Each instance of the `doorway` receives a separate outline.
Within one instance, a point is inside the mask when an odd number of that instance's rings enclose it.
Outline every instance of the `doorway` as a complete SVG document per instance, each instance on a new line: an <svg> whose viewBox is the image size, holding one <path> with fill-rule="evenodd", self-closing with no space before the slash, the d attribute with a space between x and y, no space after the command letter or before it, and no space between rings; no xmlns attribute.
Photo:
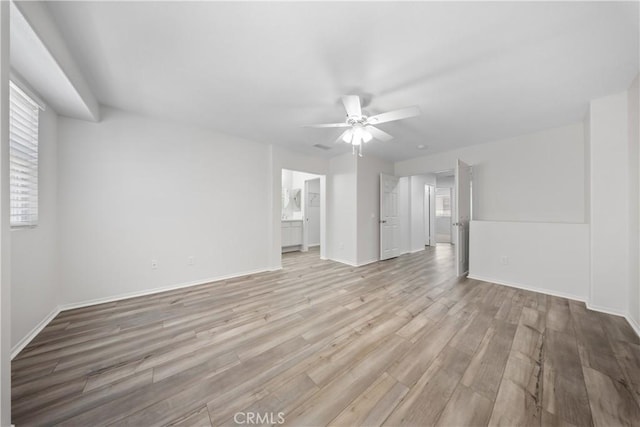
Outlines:
<svg viewBox="0 0 640 427"><path fill-rule="evenodd" d="M441 187L436 187L436 243L446 243L450 244L453 242L452 235L452 207L451 209L452 193L451 188Z"/></svg>
<svg viewBox="0 0 640 427"><path fill-rule="evenodd" d="M435 210L436 220L436 242L444 244L455 244L456 238L456 231L453 225L453 219L455 212L455 170L447 170L436 173L436 193L435 200L436 206Z"/></svg>
<svg viewBox="0 0 640 427"><path fill-rule="evenodd" d="M324 187L323 182L324 176L310 173L286 169L282 169L281 184L281 213L280 217L281 253L296 252L306 252L310 250L321 257L321 244L324 231L323 222L323 195Z"/></svg>

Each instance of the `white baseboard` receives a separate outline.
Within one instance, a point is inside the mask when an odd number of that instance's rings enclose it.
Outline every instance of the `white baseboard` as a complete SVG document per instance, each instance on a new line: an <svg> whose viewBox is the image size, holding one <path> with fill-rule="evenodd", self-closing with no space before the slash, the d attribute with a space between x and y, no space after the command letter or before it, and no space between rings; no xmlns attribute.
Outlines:
<svg viewBox="0 0 640 427"><path fill-rule="evenodd" d="M380 261L378 260L380 259L372 259L364 261L359 263L355 263L353 262L335 258L328 258L329 260L348 265L354 267L360 267Z"/></svg>
<svg viewBox="0 0 640 427"><path fill-rule="evenodd" d="M640 325L629 316L628 313L591 304L585 298L560 292L551 291L523 285L503 282L503 281L472 275L468 275L469 279L474 279L505 286L531 291L553 296L561 297L577 301L584 302L587 309L613 315L624 317L636 334L640 337Z"/></svg>
<svg viewBox="0 0 640 427"><path fill-rule="evenodd" d="M357 266L363 266L374 263L379 261L378 257L373 259L368 260L358 263Z"/></svg>
<svg viewBox="0 0 640 427"><path fill-rule="evenodd" d="M588 309L595 311L602 312L608 314L625 317L626 319L627 313L624 312L619 310L613 309L608 308L592 304L586 301L586 305Z"/></svg>
<svg viewBox="0 0 640 427"><path fill-rule="evenodd" d="M151 289L101 298L72 303L58 305L46 316L26 335L11 349L11 359L18 355L35 337L39 333L61 312L68 310L90 306L132 298L164 292L188 287L201 285L213 282L255 274L275 270L267 269L259 269L235 274L233 274L207 279L167 286ZM283 268L281 266L274 269L279 270Z"/></svg>
<svg viewBox="0 0 640 427"><path fill-rule="evenodd" d="M331 257L327 260L333 261L344 264L354 267L358 267L358 264L354 263L350 261L344 260L338 258L332 257Z"/></svg>
<svg viewBox="0 0 640 427"><path fill-rule="evenodd" d="M409 251L408 253L412 254L415 253L422 251L426 250L425 249L425 247L423 247L421 248Z"/></svg>
<svg viewBox="0 0 640 427"><path fill-rule="evenodd" d="M519 284L515 283L509 283L499 280L491 278L485 277L469 274L468 278L487 282L496 284L520 289L544 294L554 296L570 299L586 303L586 298L562 292L558 292L545 289L537 288L532 286Z"/></svg>
<svg viewBox="0 0 640 427"><path fill-rule="evenodd" d="M627 315L625 317L627 321L638 336L640 337L640 324L633 319L632 317Z"/></svg>
<svg viewBox="0 0 640 427"><path fill-rule="evenodd" d="M47 315L28 333L17 343L12 347L11 352L11 361L35 338L56 316L61 312L61 306L57 306Z"/></svg>
<svg viewBox="0 0 640 427"><path fill-rule="evenodd" d="M189 287L201 285L213 282L255 274L271 271L265 268L266 269L258 269L235 274L221 276L173 285L139 291L101 298L60 305L60 311L62 311L90 306L143 296Z"/></svg>

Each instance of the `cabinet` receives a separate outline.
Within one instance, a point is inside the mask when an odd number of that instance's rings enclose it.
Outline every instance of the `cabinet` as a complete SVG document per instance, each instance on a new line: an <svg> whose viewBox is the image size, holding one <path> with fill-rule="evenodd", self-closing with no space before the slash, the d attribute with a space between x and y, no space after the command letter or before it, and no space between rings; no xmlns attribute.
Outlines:
<svg viewBox="0 0 640 427"><path fill-rule="evenodd" d="M295 246L302 245L303 235L302 220L293 220L291 221L282 221L281 234L281 247Z"/></svg>

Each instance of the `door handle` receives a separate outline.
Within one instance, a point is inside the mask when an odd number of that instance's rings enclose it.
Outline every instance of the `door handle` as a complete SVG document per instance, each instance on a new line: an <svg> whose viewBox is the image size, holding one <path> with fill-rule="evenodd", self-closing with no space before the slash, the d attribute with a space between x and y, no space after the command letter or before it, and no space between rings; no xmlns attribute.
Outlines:
<svg viewBox="0 0 640 427"><path fill-rule="evenodd" d="M388 222L385 220L380 220L379 222L382 224L383 224Z"/></svg>

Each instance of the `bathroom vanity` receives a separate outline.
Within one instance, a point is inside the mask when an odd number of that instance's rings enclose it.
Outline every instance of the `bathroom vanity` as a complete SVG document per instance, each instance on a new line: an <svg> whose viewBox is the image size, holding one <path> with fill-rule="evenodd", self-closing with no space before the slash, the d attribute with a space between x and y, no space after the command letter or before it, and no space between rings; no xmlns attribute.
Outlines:
<svg viewBox="0 0 640 427"><path fill-rule="evenodd" d="M302 219L284 219L281 223L281 244L283 252L296 250L300 250L303 243L303 223Z"/></svg>

